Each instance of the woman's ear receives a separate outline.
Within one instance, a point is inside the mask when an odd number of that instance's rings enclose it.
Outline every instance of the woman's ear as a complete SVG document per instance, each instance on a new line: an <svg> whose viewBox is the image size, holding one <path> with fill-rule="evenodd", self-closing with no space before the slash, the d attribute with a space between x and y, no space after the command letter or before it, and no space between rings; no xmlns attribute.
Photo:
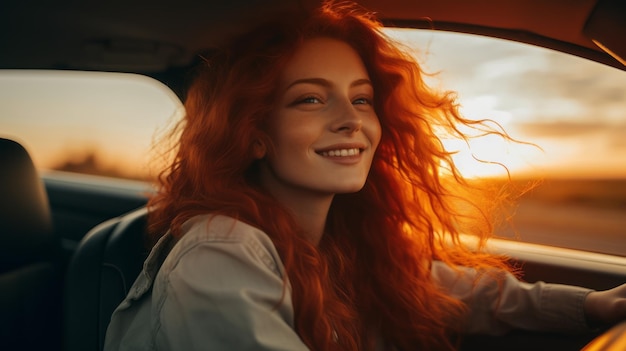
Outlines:
<svg viewBox="0 0 626 351"><path fill-rule="evenodd" d="M267 150L265 144L261 140L257 139L255 139L252 146L253 150L253 155L255 159L262 159L265 157Z"/></svg>

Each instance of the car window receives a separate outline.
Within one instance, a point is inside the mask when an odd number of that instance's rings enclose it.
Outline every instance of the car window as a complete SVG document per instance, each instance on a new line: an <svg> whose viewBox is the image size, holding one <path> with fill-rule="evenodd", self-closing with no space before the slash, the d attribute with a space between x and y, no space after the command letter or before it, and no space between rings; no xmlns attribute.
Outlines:
<svg viewBox="0 0 626 351"><path fill-rule="evenodd" d="M153 138L165 129L182 111L182 104L175 94L161 83L145 76L131 74L96 72L5 70L0 73L0 136L16 139L25 145L38 168L42 170L54 170L144 180L154 178L154 171L150 159Z"/></svg>
<svg viewBox="0 0 626 351"><path fill-rule="evenodd" d="M507 142L496 136L477 138L468 145L457 140L443 140L449 151L459 151L455 158L456 165L467 177L488 177L500 182L510 172L512 181L523 185L538 180L537 186L523 196L517 204L512 221L497 232L501 237L524 241L626 256L626 136L626 72L574 56L546 49L508 41L463 34L401 29L388 29L387 34L408 46L425 70L434 74L428 78L432 84L458 92L458 100L464 115L473 119L491 119L503 127L514 139L531 144Z"/></svg>
<svg viewBox="0 0 626 351"><path fill-rule="evenodd" d="M444 138L446 149L457 151L455 161L465 176L501 179L510 171L514 182L541 179L540 185L522 197L516 209L512 225L498 231L499 236L517 240L626 256L626 114L626 72L573 56L524 44L470 35L410 29L387 29L384 33L407 46L429 74L428 83L457 93L464 116L476 119L488 118L502 126L514 138L522 143L506 142L496 137L477 138L468 145L457 140ZM0 71L0 136L16 138L25 144L40 170L59 170L145 180L153 179L155 172L150 166L153 138L183 114L181 102L167 87L150 78L129 74L94 72L48 71Z"/></svg>

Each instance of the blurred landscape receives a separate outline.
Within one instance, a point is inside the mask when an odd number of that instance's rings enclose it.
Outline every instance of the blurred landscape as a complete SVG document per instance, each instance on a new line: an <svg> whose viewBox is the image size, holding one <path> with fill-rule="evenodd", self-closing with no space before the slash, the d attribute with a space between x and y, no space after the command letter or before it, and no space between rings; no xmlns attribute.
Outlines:
<svg viewBox="0 0 626 351"><path fill-rule="evenodd" d="M521 197L515 208L512 224L497 232L497 236L535 243L626 256L626 179L562 179L545 179L540 181L537 186ZM530 179L516 181L523 187Z"/></svg>
<svg viewBox="0 0 626 351"><path fill-rule="evenodd" d="M514 189L527 189L530 184L536 184L532 189L522 195L515 205L511 223L496 231L498 237L561 247L626 256L626 179L596 179L548 178L540 180L529 178L511 180L493 179L488 181L500 186L507 182ZM80 157L73 157L57 163L51 168L56 170L146 181L153 181L147 168L130 171L103 163L95 152L89 152Z"/></svg>
<svg viewBox="0 0 626 351"><path fill-rule="evenodd" d="M105 163L96 150L89 150L83 154L69 155L64 157L59 161L53 163L49 168L53 170L68 172L91 175L96 175L117 178L146 181L150 181L154 180L147 167L136 167L136 169L128 170L118 165Z"/></svg>

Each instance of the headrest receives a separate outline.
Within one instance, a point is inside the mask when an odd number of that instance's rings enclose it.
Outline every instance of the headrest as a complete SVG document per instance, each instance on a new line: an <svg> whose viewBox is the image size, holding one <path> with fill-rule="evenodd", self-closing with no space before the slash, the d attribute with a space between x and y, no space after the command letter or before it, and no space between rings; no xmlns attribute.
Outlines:
<svg viewBox="0 0 626 351"><path fill-rule="evenodd" d="M27 151L18 143L11 140L0 138L0 270L6 270L37 259L41 257L51 257L49 251L54 251L54 246L58 242L52 229L48 199L42 182Z"/></svg>

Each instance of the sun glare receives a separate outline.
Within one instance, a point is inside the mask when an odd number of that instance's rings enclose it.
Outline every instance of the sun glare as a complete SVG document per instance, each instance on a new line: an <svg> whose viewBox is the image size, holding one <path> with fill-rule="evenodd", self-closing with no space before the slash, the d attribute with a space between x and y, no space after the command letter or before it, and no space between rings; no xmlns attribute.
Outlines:
<svg viewBox="0 0 626 351"><path fill-rule="evenodd" d="M456 139L441 139L447 151L455 153L452 158L458 170L466 177L472 178L479 177L503 177L512 174L528 173L532 169L538 170L538 166L529 161L529 157L533 154L540 154L542 151L538 147L531 145L505 139L498 135L489 135L470 139L467 141Z"/></svg>
<svg viewBox="0 0 626 351"><path fill-rule="evenodd" d="M466 177L472 178L479 177L500 177L507 176L513 173L527 172L533 168L531 160L541 158L542 149L537 146L517 138L515 126L512 122L513 118L510 112L497 109L498 97L491 95L481 95L462 101L460 111L464 117L474 120L486 120L486 126L495 132L506 133L510 138L495 133L484 135L483 128L478 130L463 126L459 126L460 131L469 136L467 140L442 135L441 139L444 147L447 151L454 153L452 158L457 169Z"/></svg>

